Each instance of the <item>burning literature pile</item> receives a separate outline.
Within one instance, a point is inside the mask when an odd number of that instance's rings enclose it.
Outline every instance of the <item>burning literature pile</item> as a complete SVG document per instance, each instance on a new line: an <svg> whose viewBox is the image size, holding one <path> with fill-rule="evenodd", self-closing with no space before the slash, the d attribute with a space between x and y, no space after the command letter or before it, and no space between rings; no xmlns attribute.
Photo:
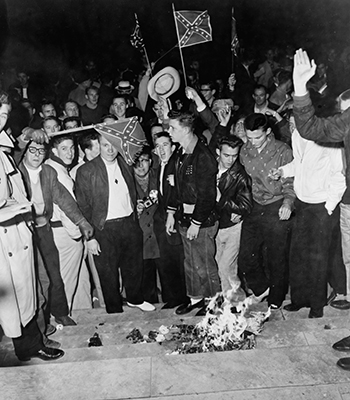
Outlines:
<svg viewBox="0 0 350 400"><path fill-rule="evenodd" d="M248 312L248 308L252 303L253 298L249 297L233 306L230 292L227 294L219 293L211 299L207 307L207 312L203 319L195 325L186 325L184 324L167 326L161 326L158 331L150 331L148 335L142 335L140 331L136 328L126 337L134 343L147 342L158 342L172 349L171 354L182 354L232 350L251 349L255 347L255 337L262 331L264 323L270 315L270 309L265 312Z"/></svg>

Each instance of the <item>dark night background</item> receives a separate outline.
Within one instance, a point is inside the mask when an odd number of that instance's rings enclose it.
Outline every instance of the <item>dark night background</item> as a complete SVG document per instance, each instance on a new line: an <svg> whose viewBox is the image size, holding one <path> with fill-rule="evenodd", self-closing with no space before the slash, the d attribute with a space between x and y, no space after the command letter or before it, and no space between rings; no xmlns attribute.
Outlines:
<svg viewBox="0 0 350 400"><path fill-rule="evenodd" d="M66 69L81 68L88 58L93 58L101 69L133 68L140 60L138 51L131 47L129 37L134 25L134 12L138 14L141 29L150 59L154 60L176 44L176 33L170 0L0 0L1 35L0 46L2 68L15 67L20 66L36 72L61 72ZM231 7L235 6L235 14L239 39L245 47L259 48L264 45L283 45L290 43L297 47L302 46L317 54L327 45L336 46L340 51L349 45L350 0L174 0L176 10L209 10L213 32L213 42L183 49L186 62L197 56L207 68L217 72L228 73L231 65L230 43L231 15ZM179 52L175 48L159 63L158 67L166 65L180 66Z"/></svg>

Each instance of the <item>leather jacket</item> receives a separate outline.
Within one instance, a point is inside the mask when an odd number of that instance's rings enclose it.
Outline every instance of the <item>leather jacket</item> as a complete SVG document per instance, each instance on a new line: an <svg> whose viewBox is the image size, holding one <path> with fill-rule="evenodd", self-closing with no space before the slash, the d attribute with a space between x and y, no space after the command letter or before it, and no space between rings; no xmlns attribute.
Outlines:
<svg viewBox="0 0 350 400"><path fill-rule="evenodd" d="M218 186L221 196L219 200L216 204L216 211L219 216L219 229L227 228L235 224L231 220L231 213L240 214L243 220L251 211L253 207L252 191L251 184L251 179L237 158L237 159L230 169L224 172L219 179Z"/></svg>

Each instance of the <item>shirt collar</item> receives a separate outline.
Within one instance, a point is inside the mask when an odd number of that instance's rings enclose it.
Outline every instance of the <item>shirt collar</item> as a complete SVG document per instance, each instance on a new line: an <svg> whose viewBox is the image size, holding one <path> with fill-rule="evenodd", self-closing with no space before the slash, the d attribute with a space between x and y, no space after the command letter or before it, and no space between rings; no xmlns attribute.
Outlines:
<svg viewBox="0 0 350 400"><path fill-rule="evenodd" d="M195 147L198 141L198 137L197 136L193 134L192 138L190 137L188 142L181 146L183 153L190 154L192 154Z"/></svg>

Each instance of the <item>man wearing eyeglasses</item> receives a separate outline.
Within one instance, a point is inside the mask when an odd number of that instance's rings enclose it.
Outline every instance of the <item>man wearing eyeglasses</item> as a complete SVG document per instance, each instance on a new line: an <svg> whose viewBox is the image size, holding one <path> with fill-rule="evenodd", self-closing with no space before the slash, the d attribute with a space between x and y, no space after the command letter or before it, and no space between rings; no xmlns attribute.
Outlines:
<svg viewBox="0 0 350 400"><path fill-rule="evenodd" d="M68 304L65 289L60 270L59 254L54 241L52 229L50 224L53 214L53 205L57 204L74 224L79 226L81 233L88 239L92 233L92 228L81 213L75 201L68 191L58 180L56 171L51 167L43 163L46 153L45 145L31 141L28 145L19 168L22 173L26 188L28 197L33 206L35 237L35 242L42 256L51 284L49 290L49 299L50 309L46 310L53 315L58 322L66 325L77 325L69 316Z"/></svg>

